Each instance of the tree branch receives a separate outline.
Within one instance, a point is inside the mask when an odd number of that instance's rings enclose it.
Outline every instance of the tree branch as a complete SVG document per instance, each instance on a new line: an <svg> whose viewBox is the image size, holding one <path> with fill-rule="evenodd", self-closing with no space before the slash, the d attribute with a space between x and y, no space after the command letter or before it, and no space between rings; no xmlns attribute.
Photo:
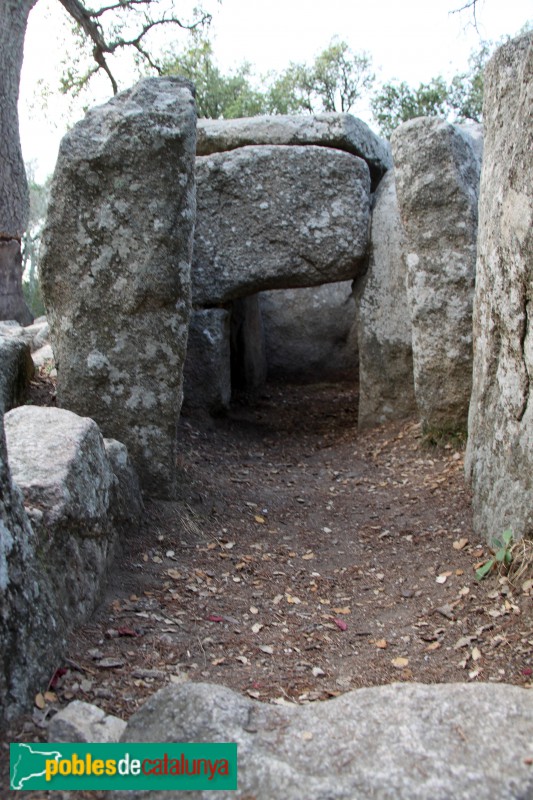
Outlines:
<svg viewBox="0 0 533 800"><path fill-rule="evenodd" d="M454 14L462 12L469 9L472 9L474 24L476 31L478 30L477 21L477 12L476 8L478 0L468 0L462 7L452 10L450 13Z"/></svg>
<svg viewBox="0 0 533 800"><path fill-rule="evenodd" d="M119 37L112 41L107 41L100 19L106 12L120 10L125 12L157 4L158 0L125 0L105 6L96 11L86 8L80 0L59 0L64 8L78 24L86 36L94 45L92 54L99 68L103 69L110 79L114 95L118 90L118 85L106 60L105 54L113 55L119 48L134 47L152 68L161 74L161 69L151 56L147 49L142 45L142 40L154 27L165 24L173 24L187 30L193 30L211 20L211 14L203 12L201 17L194 22L187 24L173 15L168 16L163 12L159 18L152 19L146 11L144 15L145 22L142 26L139 33L131 38L127 39Z"/></svg>
<svg viewBox="0 0 533 800"><path fill-rule="evenodd" d="M96 62L107 74L111 82L114 94L118 93L118 85L105 59L104 53L109 52L100 25L93 20L90 12L77 0L60 0L61 4L80 26L86 35L94 42L93 55Z"/></svg>

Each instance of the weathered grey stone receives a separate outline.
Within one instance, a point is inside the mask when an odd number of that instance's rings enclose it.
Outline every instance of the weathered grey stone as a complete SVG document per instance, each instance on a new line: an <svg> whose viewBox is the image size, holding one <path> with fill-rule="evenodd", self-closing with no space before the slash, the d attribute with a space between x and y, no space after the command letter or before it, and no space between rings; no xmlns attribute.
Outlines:
<svg viewBox="0 0 533 800"><path fill-rule="evenodd" d="M77 700L70 703L53 716L48 726L47 737L49 742L78 743L110 743L119 741L126 728L126 722L115 716L108 715L101 709L94 705Z"/></svg>
<svg viewBox="0 0 533 800"><path fill-rule="evenodd" d="M38 369L48 364L53 368L54 362L54 355L52 347L50 344L46 344L41 347L33 351L31 355L34 367Z"/></svg>
<svg viewBox="0 0 533 800"><path fill-rule="evenodd" d="M193 300L196 307L216 305L266 289L316 285L354 278L362 268L368 237L370 180L366 163L352 154L316 146L254 146L197 158L198 205L192 270Z"/></svg>
<svg viewBox="0 0 533 800"><path fill-rule="evenodd" d="M376 193L372 217L370 250L368 271L355 288L358 308L359 392L358 424L362 428L415 414L417 409L414 388L411 330L411 318L407 299L405 251L405 236L398 208L394 171L390 170L383 179Z"/></svg>
<svg viewBox="0 0 533 800"><path fill-rule="evenodd" d="M0 413L24 402L26 398L29 383L34 373L34 367L29 346L19 337L8 337L0 335Z"/></svg>
<svg viewBox="0 0 533 800"><path fill-rule="evenodd" d="M267 375L267 366L262 316L258 295L253 295L245 298L239 298L232 303L231 312L231 362L232 386L234 390L254 393L264 385Z"/></svg>
<svg viewBox="0 0 533 800"><path fill-rule="evenodd" d="M374 187L392 164L388 143L379 137L361 120L349 114L323 113L311 116L274 115L225 120L202 119L198 121L197 155L204 155L231 150L248 145L315 145L338 149L360 157L368 163Z"/></svg>
<svg viewBox="0 0 533 800"><path fill-rule="evenodd" d="M13 477L23 494L25 508L37 538L36 551L41 564L47 565L41 580L47 582L57 605L57 615L65 629L88 616L99 598L114 551L116 536L108 516L113 476L98 427L94 421L62 409L31 406L23 406L7 413L4 420L9 463Z"/></svg>
<svg viewBox="0 0 533 800"><path fill-rule="evenodd" d="M0 304L2 319L7 320L16 320L23 325L29 325L34 319L25 301L22 290L22 261L20 241L16 239L6 239L2 237L0 241L0 267L3 277L3 293Z"/></svg>
<svg viewBox="0 0 533 800"><path fill-rule="evenodd" d="M452 431L465 430L471 387L472 352L472 306L475 268L479 174L479 162L471 137L454 126L433 116L409 121L395 130L391 141L396 174L397 192L401 216L406 232L407 291L411 314L415 393L424 430Z"/></svg>
<svg viewBox="0 0 533 800"><path fill-rule="evenodd" d="M24 509L21 492L11 479L5 444L3 417L0 413L0 716L7 720L23 710L40 682L48 676L57 659L57 655L63 644L62 635L52 610L53 605L48 586L43 579L42 565L36 557L36 538Z"/></svg>
<svg viewBox="0 0 533 800"><path fill-rule="evenodd" d="M443 800L450 797L465 800L524 800L532 795L533 779L527 759L533 756L533 694L519 687L499 684L445 684L441 685L399 684L360 689L332 700L289 708L259 703L239 695L225 687L191 682L180 686L169 686L156 694L129 720L122 742L238 742L238 791L220 793L219 797L264 800L368 800ZM113 792L115 800L172 800L210 797L209 792L151 792Z"/></svg>
<svg viewBox="0 0 533 800"><path fill-rule="evenodd" d="M184 369L184 410L201 409L215 415L228 409L231 398L230 331L230 312L225 309L205 309L193 312L190 323L186 357Z"/></svg>
<svg viewBox="0 0 533 800"><path fill-rule="evenodd" d="M137 474L129 456L126 446L122 443L112 439L104 439L105 450L114 478L110 498L109 513L114 522L122 526L137 527L140 522L144 507L141 491Z"/></svg>
<svg viewBox="0 0 533 800"><path fill-rule="evenodd" d="M46 228L43 234L41 281L47 306L58 375L58 404L97 421L104 435L124 442L138 471L143 489L160 496L172 496L175 486L176 427L181 404L183 364L190 307L190 264L195 203L194 194L195 110L191 88L179 78L147 78L103 106L93 109L63 139L54 176Z"/></svg>
<svg viewBox="0 0 533 800"><path fill-rule="evenodd" d="M264 292L260 296L269 376L275 378L306 380L353 378L357 377L356 309L350 281L315 287Z"/></svg>
<svg viewBox="0 0 533 800"><path fill-rule="evenodd" d="M528 34L508 43L498 50L486 67L484 105L485 151L480 190L480 216L474 323L474 365L472 398L470 406L466 469L472 480L475 531L489 540L511 527L515 536L533 535L533 402L531 397L533 370L533 327L531 321L531 306L533 291L533 182L531 166L533 143L533 37Z"/></svg>
<svg viewBox="0 0 533 800"><path fill-rule="evenodd" d="M33 321L32 325L23 326L14 320L8 320L0 321L0 335L3 336L21 339L29 345L32 352L44 345L49 341L49 328L46 317L41 317Z"/></svg>

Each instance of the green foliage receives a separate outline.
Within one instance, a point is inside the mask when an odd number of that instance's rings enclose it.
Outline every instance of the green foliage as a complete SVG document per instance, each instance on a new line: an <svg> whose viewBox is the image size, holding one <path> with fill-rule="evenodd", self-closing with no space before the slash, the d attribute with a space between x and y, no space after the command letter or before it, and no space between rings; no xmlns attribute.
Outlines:
<svg viewBox="0 0 533 800"><path fill-rule="evenodd" d="M349 111L360 96L370 88L374 79L369 55L353 53L345 42L333 41L324 51L319 54L311 65L292 63L281 73L270 73L262 79L263 89L254 88L254 78L250 65L245 63L229 74L223 74L215 62L212 44L206 39L196 35L191 47L180 53L169 55L163 65L163 73L181 75L191 80L196 85L198 116L212 118L232 118L266 113L281 114L313 113L323 111Z"/></svg>
<svg viewBox="0 0 533 800"><path fill-rule="evenodd" d="M405 82L392 81L384 84L371 101L371 105L374 117L382 134L389 137L394 129L403 122L421 116L439 116L455 122L463 122L467 120L481 121L482 117L483 85L484 67L494 47L490 43L484 42L479 50L472 54L469 59L469 68L467 72L458 74L448 84L440 75L426 84L422 83L416 88L411 87Z"/></svg>
<svg viewBox="0 0 533 800"><path fill-rule="evenodd" d="M513 531L509 529L504 531L501 537L493 540L491 549L494 555L489 559L480 567L476 570L475 575L477 580L481 580L492 572L497 565L501 567L506 568L510 565L513 559L512 551L513 543Z"/></svg>
<svg viewBox="0 0 533 800"><path fill-rule="evenodd" d="M363 94L371 89L375 76L371 69L371 57L366 53L354 53L345 42L333 40L330 44L315 60L310 73L312 92L314 96L322 106L324 111L335 112L347 112L351 110L356 102Z"/></svg>
<svg viewBox="0 0 533 800"><path fill-rule="evenodd" d="M361 96L370 90L375 78L371 68L371 57L365 53L354 53L346 42L335 39L315 59L311 65L291 63L287 69L274 79L268 94L270 113L329 112L349 112Z"/></svg>
<svg viewBox="0 0 533 800"><path fill-rule="evenodd" d="M427 84L421 83L416 89L410 88L406 82L397 83L391 82L383 85L379 94L375 95L371 101L371 107L375 118L383 135L388 137L398 125L410 119L422 116L447 116L449 111L448 100L448 89L443 78L439 76L433 79Z"/></svg>
<svg viewBox="0 0 533 800"><path fill-rule="evenodd" d="M196 88L196 101L198 116L204 118L232 118L255 115L265 113L266 108L264 95L251 86L251 66L246 63L242 65L233 73L224 76L214 60L212 44L207 40L198 36L193 39L193 45L180 54L168 56L162 66L163 74L182 76L192 81Z"/></svg>

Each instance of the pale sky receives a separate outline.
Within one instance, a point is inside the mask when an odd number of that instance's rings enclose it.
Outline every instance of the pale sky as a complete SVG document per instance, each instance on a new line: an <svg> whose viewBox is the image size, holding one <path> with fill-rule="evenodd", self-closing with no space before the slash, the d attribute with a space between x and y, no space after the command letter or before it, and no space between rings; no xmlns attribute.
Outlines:
<svg viewBox="0 0 533 800"><path fill-rule="evenodd" d="M495 40L507 35L513 36L528 20L533 19L533 0L478 0L478 30L474 29L471 11L449 14L466 0L267 0L223 0L203 2L214 14L211 32L216 60L225 71L248 60L259 76L270 70L282 71L290 61L310 61L336 36L347 42L354 51L366 50L372 57L379 80L385 81L395 78L416 85L440 74L447 78L467 68L468 55L479 46L481 38ZM65 28L58 23L64 15L58 0L40 0L30 15L26 44L19 109L24 160L37 162L37 177L41 180L53 170L59 142L67 127L83 114L80 107L69 108L69 103L54 92L48 97L45 109L37 81L44 80L53 90L58 84L65 55ZM106 79L95 87L91 102L103 102L109 97L110 89ZM362 106L359 112L366 122L373 124L366 109ZM186 45L185 34L181 33L174 38Z"/></svg>

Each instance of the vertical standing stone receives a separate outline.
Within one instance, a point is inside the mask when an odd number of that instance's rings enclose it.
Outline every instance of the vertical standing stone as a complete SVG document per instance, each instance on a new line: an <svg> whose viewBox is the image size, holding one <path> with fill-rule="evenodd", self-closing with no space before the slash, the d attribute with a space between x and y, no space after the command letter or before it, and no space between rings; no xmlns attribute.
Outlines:
<svg viewBox="0 0 533 800"><path fill-rule="evenodd" d="M479 242L474 317L474 356L473 389L469 415L469 432L466 469L472 481L475 530L489 540L510 527L517 538L523 535L533 536L533 401L531 396L533 373L533 325L531 320L533 296L533 36L527 34L506 44L497 51L486 68L484 106L485 145L480 194Z"/></svg>
<svg viewBox="0 0 533 800"><path fill-rule="evenodd" d="M414 119L397 128L391 139L400 212L406 233L407 292L411 315L415 393L423 428L427 431L445 432L466 430L468 407L471 390L472 350L472 309L476 255L477 211L480 161L472 138L457 127L434 117Z"/></svg>
<svg viewBox="0 0 533 800"><path fill-rule="evenodd" d="M369 264L367 273L355 286L358 308L359 382L359 402L358 423L361 428L382 423L389 419L401 418L417 412L414 392L411 330L411 322L406 289L405 236L399 213L394 173L391 169L382 180L376 193L372 218Z"/></svg>
<svg viewBox="0 0 533 800"><path fill-rule="evenodd" d="M171 497L175 489L176 425L181 405L183 367L190 310L190 267L195 209L195 109L191 86L178 78L151 78L112 99L108 104L94 109L63 138L54 177L46 229L43 236L42 279L58 373L58 401L64 407L96 420L105 436L124 442L138 471L143 489L156 496Z"/></svg>
<svg viewBox="0 0 533 800"><path fill-rule="evenodd" d="M186 359L184 367L184 410L205 410L215 416L224 412L229 408L231 397L230 311L222 308L194 310L190 321Z"/></svg>
<svg viewBox="0 0 533 800"><path fill-rule="evenodd" d="M231 328L230 332L231 350L231 365L232 387L238 391L253 392L258 390L266 383L267 371L267 364L262 316L259 295L255 294L247 297L234 300L231 307Z"/></svg>

